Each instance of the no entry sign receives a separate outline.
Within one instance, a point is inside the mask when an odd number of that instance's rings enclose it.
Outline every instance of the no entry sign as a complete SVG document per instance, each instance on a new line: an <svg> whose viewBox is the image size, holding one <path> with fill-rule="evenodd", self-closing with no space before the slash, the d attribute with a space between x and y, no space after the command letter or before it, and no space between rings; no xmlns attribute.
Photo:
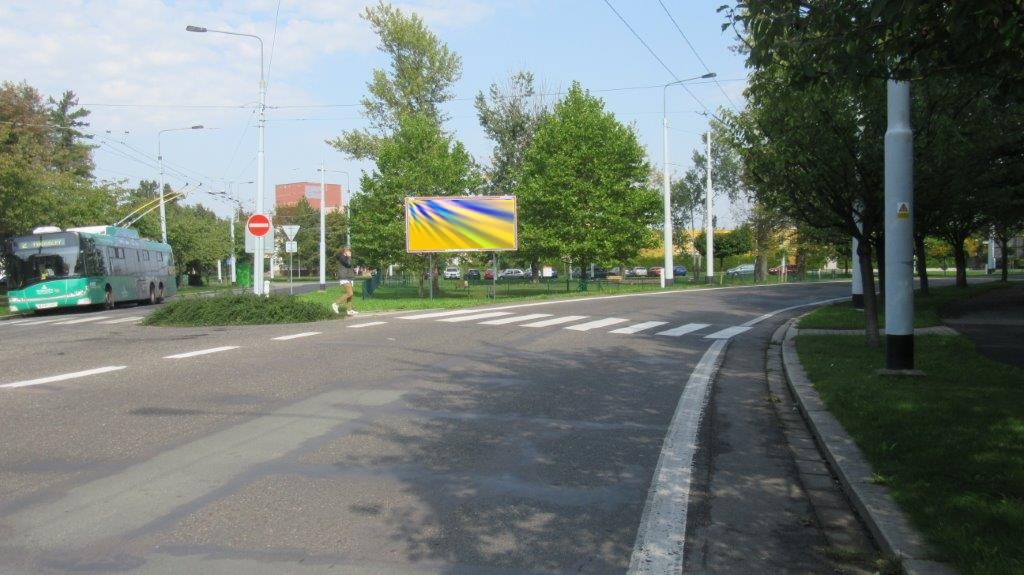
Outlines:
<svg viewBox="0 0 1024 575"><path fill-rule="evenodd" d="M268 233L271 227L271 225L269 217L261 213L257 213L252 215L248 218L246 226L250 234L256 237L262 237Z"/></svg>

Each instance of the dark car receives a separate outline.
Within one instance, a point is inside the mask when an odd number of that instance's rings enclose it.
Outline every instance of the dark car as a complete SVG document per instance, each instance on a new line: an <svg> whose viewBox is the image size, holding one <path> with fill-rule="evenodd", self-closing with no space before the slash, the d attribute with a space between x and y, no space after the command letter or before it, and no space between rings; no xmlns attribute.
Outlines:
<svg viewBox="0 0 1024 575"><path fill-rule="evenodd" d="M749 275L754 275L755 268L754 264L743 264L726 270L726 276L732 278L744 276Z"/></svg>
<svg viewBox="0 0 1024 575"><path fill-rule="evenodd" d="M606 279L609 274L608 270L602 267L596 267L596 266L592 268L592 273L588 273L587 276L591 279Z"/></svg>
<svg viewBox="0 0 1024 575"><path fill-rule="evenodd" d="M480 280L482 276L479 269L471 268L466 271L464 278L466 280Z"/></svg>
<svg viewBox="0 0 1024 575"><path fill-rule="evenodd" d="M784 273L788 275L790 274L794 274L798 272L798 266L794 264L786 264ZM783 270L782 265L771 268L769 268L768 273L772 275L777 275Z"/></svg>
<svg viewBox="0 0 1024 575"><path fill-rule="evenodd" d="M684 266L673 266L673 276L675 277L686 276L688 269Z"/></svg>

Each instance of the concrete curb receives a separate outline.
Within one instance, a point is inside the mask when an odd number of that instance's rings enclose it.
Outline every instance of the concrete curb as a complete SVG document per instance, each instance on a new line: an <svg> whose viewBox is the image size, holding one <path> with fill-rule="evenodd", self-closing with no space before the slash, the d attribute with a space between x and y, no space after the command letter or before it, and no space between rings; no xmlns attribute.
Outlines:
<svg viewBox="0 0 1024 575"><path fill-rule="evenodd" d="M860 329L798 329L794 327L792 328L798 335L857 335L864 336L866 332ZM947 326L936 326L924 328L914 328L914 335L930 335L953 336L959 335L959 331ZM886 330L880 329L879 331L880 335L884 335Z"/></svg>
<svg viewBox="0 0 1024 575"><path fill-rule="evenodd" d="M790 321L782 348L786 381L820 449L829 463L851 503L860 515L882 551L900 559L902 572L908 575L955 575L959 572L946 564L927 559L929 553L922 536L913 529L884 486L872 482L873 471L857 446L838 421L826 408L807 376L797 355L795 344L795 319ZM806 335L809 330L799 330Z"/></svg>

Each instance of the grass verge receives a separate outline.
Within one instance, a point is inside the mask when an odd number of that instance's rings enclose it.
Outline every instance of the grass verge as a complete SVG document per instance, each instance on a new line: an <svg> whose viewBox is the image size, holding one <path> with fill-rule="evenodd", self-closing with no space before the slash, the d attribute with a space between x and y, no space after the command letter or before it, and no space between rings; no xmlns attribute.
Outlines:
<svg viewBox="0 0 1024 575"><path fill-rule="evenodd" d="M286 296L278 296L262 297L251 294L222 294L211 297L201 298L178 299L163 306L148 316L144 321L144 325L177 326L246 325L312 322L330 318L332 314L328 307Z"/></svg>
<svg viewBox="0 0 1024 575"><path fill-rule="evenodd" d="M876 481L883 483L935 550L936 558L954 563L964 574L1024 573L1024 454L1024 371L979 357L970 341L963 337L921 336L915 338L916 366L928 374L920 378L882 377L875 372L885 365L884 349L868 348L862 338L843 336L798 336L796 345L804 367L831 412L840 420L874 468Z"/></svg>
<svg viewBox="0 0 1024 575"><path fill-rule="evenodd" d="M932 287L929 297L922 297L916 291L914 301L914 328L920 328L938 326L942 325L941 310L951 302L972 298L996 289L1002 289L1009 286L999 281L970 285L967 289L959 289L954 286ZM802 329L865 329L864 311L854 309L850 301L819 308L800 320L798 327ZM879 327L885 327L884 306L878 311Z"/></svg>

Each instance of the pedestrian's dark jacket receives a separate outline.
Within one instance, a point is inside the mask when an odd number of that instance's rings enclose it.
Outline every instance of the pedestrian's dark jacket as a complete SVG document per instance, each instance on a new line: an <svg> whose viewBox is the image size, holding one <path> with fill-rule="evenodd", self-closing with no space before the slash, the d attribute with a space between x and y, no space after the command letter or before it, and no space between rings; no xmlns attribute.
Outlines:
<svg viewBox="0 0 1024 575"><path fill-rule="evenodd" d="M351 280L355 278L355 270L351 262L351 258L339 252L338 256L339 268L338 278L341 280Z"/></svg>

